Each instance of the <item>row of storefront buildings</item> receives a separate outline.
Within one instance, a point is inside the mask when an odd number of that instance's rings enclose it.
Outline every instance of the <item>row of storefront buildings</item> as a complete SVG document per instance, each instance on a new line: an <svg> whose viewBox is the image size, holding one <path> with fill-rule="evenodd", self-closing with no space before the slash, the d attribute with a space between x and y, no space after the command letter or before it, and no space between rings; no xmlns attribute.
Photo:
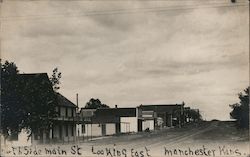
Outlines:
<svg viewBox="0 0 250 157"><path fill-rule="evenodd" d="M12 138L11 143L15 145L23 144L27 145L32 144L59 143L63 143L81 141L85 141L104 136L112 135L129 134L127 133L148 132L154 130L163 129L169 127L180 127L189 122L189 121L195 121L184 112L191 109L189 107L185 107L185 103L175 104L164 104L142 105L138 105L137 107L123 108L119 108L117 105L113 108L100 108L94 109L80 108L74 103L69 100L60 93L56 93L58 104L57 102L56 110L58 114L53 120L54 121L53 125L50 130L40 132L36 134L32 134L30 139L28 138L25 131L22 131L16 138ZM39 75L46 75L44 82L45 81L50 81L46 74L42 74L34 74L34 77L39 77Z"/></svg>

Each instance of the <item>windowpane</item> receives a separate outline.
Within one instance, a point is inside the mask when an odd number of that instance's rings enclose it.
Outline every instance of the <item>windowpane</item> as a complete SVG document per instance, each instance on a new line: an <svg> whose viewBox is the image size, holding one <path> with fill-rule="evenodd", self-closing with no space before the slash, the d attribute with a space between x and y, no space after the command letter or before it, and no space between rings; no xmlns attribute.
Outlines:
<svg viewBox="0 0 250 157"><path fill-rule="evenodd" d="M71 135L74 136L74 125L72 125L71 128Z"/></svg>
<svg viewBox="0 0 250 157"><path fill-rule="evenodd" d="M82 132L84 135L85 131L85 124L82 124Z"/></svg>
<svg viewBox="0 0 250 157"><path fill-rule="evenodd" d="M67 118L68 116L68 108L65 108L66 116Z"/></svg>
<svg viewBox="0 0 250 157"><path fill-rule="evenodd" d="M65 128L65 133L67 137L68 135L68 125L66 123Z"/></svg>
<svg viewBox="0 0 250 157"><path fill-rule="evenodd" d="M61 109L62 108L58 107L58 114L60 117L61 113Z"/></svg>

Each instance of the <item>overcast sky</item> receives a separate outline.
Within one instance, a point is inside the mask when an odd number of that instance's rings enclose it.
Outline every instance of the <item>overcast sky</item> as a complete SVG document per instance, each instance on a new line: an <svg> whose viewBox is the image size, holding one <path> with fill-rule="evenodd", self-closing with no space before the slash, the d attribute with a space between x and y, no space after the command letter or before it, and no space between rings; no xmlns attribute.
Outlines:
<svg viewBox="0 0 250 157"><path fill-rule="evenodd" d="M5 0L1 5L1 58L15 62L22 73L30 73L47 72L50 76L54 67L58 67L62 73L61 86L60 92L75 103L75 94L79 92L79 105L83 106L91 97L98 98L104 103L114 107L115 103L120 107L133 107L143 104L164 104L185 102L187 106L200 109L203 116L207 119L229 119L230 109L228 105L239 101L236 94L248 86L249 76L249 9L247 0L240 0L232 5L229 0L194 0L136 1L130 0L110 1L65 1L55 0L49 1L45 0L31 1Z"/></svg>

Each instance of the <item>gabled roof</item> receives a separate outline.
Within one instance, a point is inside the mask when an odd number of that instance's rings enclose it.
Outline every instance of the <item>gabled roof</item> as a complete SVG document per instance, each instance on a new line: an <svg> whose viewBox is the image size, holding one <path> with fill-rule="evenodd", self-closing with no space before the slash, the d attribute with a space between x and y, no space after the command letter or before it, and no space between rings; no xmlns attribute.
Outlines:
<svg viewBox="0 0 250 157"><path fill-rule="evenodd" d="M27 84L29 86L26 88L30 88L30 90L33 90L37 92L37 94L41 94L44 92L49 92L52 96L54 93L54 91L51 83L47 74L48 73L30 73L26 74L17 74L19 75L21 79L23 84ZM61 106L77 108L77 106L65 97L59 93L56 93L58 104L56 105Z"/></svg>
<svg viewBox="0 0 250 157"><path fill-rule="evenodd" d="M18 87L21 88L27 88L35 92L35 91L39 93L46 92L52 93L53 92L53 88L51 83L48 77L47 73L31 73L27 74L18 74L19 78L19 84L22 85Z"/></svg>
<svg viewBox="0 0 250 157"><path fill-rule="evenodd" d="M47 73L21 73L17 75L21 76L32 77L32 78L37 77L43 77L48 79L48 77Z"/></svg>
<svg viewBox="0 0 250 157"><path fill-rule="evenodd" d="M29 99L30 100L37 101L35 100L40 101L39 98L40 97L32 97L32 94L37 95L39 95L39 93L52 93L53 95L53 89L48 77L46 73L33 73L29 74L17 74L15 79L11 80L13 85L13 86L9 87L12 89L9 89L11 93L11 95L9 96L4 96L2 97L2 101L7 103L26 103L25 101Z"/></svg>
<svg viewBox="0 0 250 157"><path fill-rule="evenodd" d="M44 85L45 84L51 87L51 89L53 89L50 81L48 77L47 73L29 73L27 74L18 74L18 75L23 82L24 80L24 84L26 82L31 82L31 80L33 84L31 85L42 85L40 84Z"/></svg>
<svg viewBox="0 0 250 157"><path fill-rule="evenodd" d="M77 105L76 105L61 94L60 93L56 93L57 96L58 106L69 107L73 108L77 108Z"/></svg>
<svg viewBox="0 0 250 157"><path fill-rule="evenodd" d="M51 83L48 77L47 73L31 73L29 74L19 74L18 73L16 83L15 81L16 86L13 90L13 94L17 97L16 101L22 103L30 103L31 107L33 107L37 110L41 110L41 112L46 112L45 110L49 109L50 104L54 102L55 100L55 96L53 88Z"/></svg>

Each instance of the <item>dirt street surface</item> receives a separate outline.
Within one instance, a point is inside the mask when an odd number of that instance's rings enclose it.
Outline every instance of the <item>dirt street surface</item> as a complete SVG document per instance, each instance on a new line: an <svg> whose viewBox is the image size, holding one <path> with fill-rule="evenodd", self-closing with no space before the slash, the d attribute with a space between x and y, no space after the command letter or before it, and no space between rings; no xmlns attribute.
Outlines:
<svg viewBox="0 0 250 157"><path fill-rule="evenodd" d="M248 157L250 153L249 134L248 130L240 130L236 128L234 122L210 121L212 122L203 122L199 124L193 124L187 125L182 128L171 128L150 132L145 132L126 135L112 136L94 139L90 141L64 144L43 145L27 147L13 148L5 148L2 152L2 156L63 156L106 157L180 157L198 157L202 156L221 157L238 157L236 156Z"/></svg>

